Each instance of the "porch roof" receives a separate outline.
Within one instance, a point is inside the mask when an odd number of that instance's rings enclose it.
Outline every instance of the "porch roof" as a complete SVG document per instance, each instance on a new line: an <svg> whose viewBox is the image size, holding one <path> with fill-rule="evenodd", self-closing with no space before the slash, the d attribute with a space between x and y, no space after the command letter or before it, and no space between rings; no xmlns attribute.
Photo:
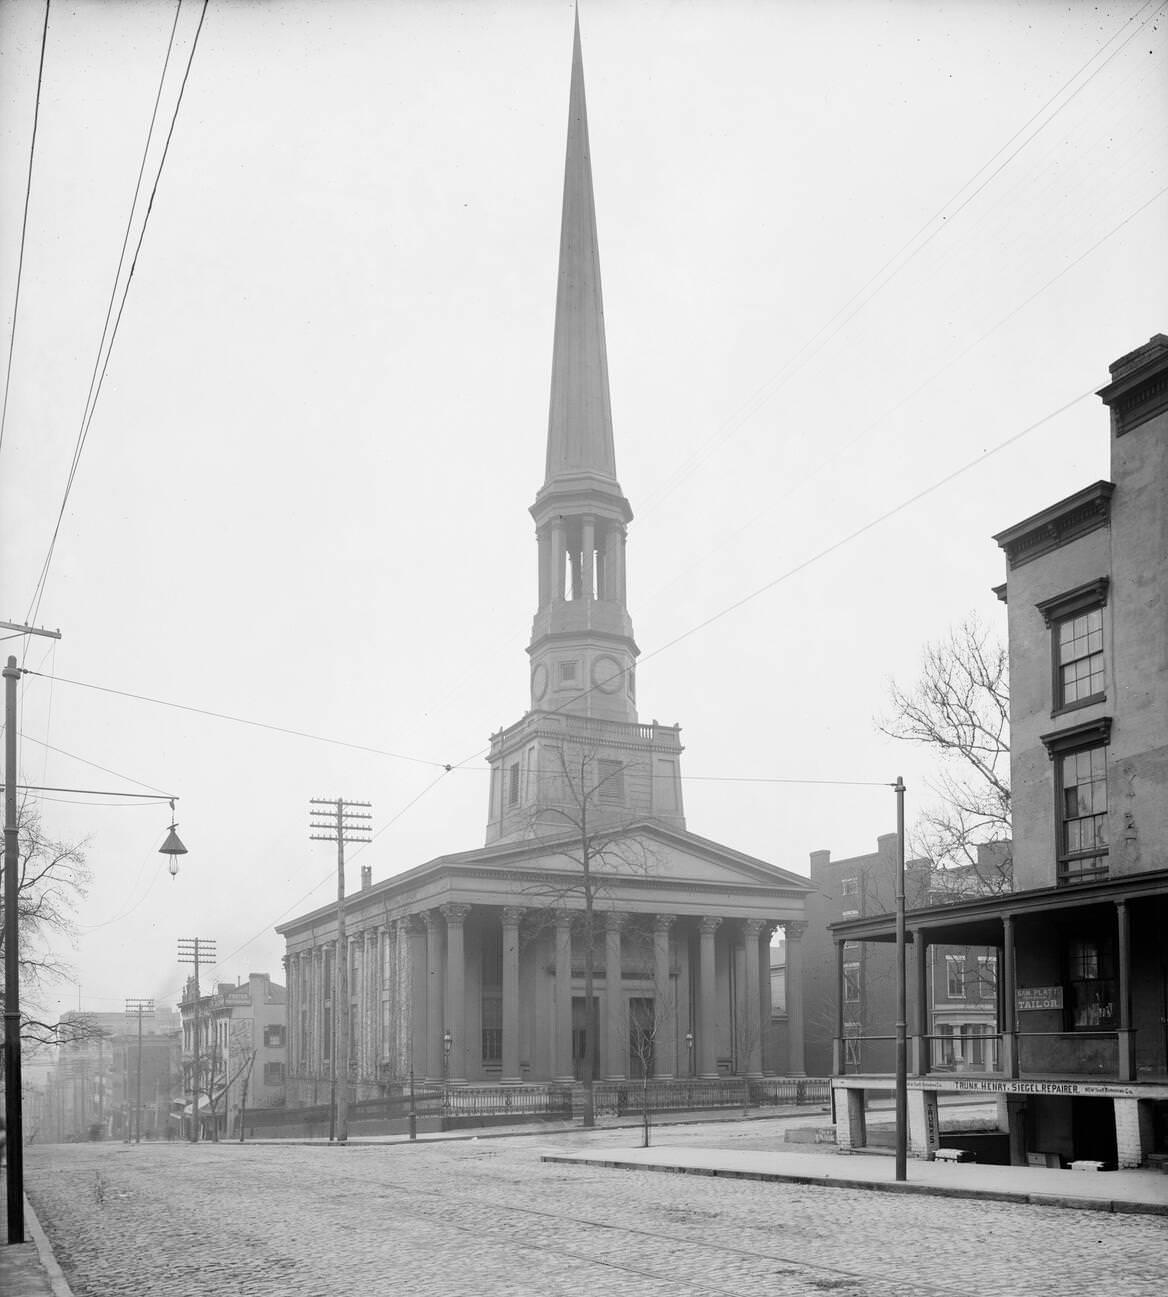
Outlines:
<svg viewBox="0 0 1168 1297"><path fill-rule="evenodd" d="M1000 939L1004 917L1022 918L1044 913L1066 912L1128 901L1168 898L1168 868L1068 886L1058 886L975 898L907 911L905 917L906 939L912 941L918 931L927 942L975 945L996 945ZM830 924L828 928L836 942L851 941L895 942L896 936L896 914L886 912Z"/></svg>

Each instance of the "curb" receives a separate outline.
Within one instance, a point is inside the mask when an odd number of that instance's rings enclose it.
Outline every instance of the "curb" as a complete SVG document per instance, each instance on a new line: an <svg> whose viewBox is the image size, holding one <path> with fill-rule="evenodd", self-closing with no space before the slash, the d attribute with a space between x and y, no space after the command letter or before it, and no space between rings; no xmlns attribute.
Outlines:
<svg viewBox="0 0 1168 1297"><path fill-rule="evenodd" d="M541 1155L541 1162L602 1168L761 1181L771 1183L787 1183L805 1186L867 1190L896 1194L923 1195L950 1198L964 1198L1122 1214L1140 1214L1168 1216L1168 1204L1075 1197L1064 1195L916 1183L877 1181L839 1177L814 1176L795 1173L751 1171L643 1163L602 1158L584 1158L577 1156Z"/></svg>
<svg viewBox="0 0 1168 1297"><path fill-rule="evenodd" d="M46 1273L53 1297L74 1297L72 1290L56 1260L50 1240L42 1227L30 1201L25 1195L25 1225L35 1244L41 1264Z"/></svg>

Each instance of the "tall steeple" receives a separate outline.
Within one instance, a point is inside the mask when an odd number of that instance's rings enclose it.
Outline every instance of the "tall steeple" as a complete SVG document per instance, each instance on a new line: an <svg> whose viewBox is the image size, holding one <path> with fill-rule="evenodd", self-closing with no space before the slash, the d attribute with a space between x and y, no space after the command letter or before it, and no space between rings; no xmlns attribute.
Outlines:
<svg viewBox="0 0 1168 1297"><path fill-rule="evenodd" d="M632 511L622 493L616 475L598 244L578 14L574 34L557 290L545 480L532 507L539 545L539 604L528 651L532 660L532 707L635 722L633 666L637 651L625 602L625 538Z"/></svg>
<svg viewBox="0 0 1168 1297"><path fill-rule="evenodd" d="M572 801L565 762L579 773L581 756L596 787L588 821L596 825L652 818L683 829L679 760L681 749L678 727L637 723L634 667L638 652L626 603L626 535L632 512L616 476L597 232L578 14L574 32L545 476L532 508L538 544L538 604L529 645L531 708L518 723L492 736L489 760L492 772L487 842L528 836L540 812Z"/></svg>

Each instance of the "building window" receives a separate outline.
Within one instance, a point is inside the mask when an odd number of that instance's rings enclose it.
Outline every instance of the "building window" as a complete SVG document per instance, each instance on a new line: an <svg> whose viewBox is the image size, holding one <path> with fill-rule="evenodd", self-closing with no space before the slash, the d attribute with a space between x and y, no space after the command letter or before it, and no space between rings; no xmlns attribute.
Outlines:
<svg viewBox="0 0 1168 1297"><path fill-rule="evenodd" d="M937 1034L940 1039L937 1043L939 1057L937 1061L939 1065L953 1067L955 1060L955 1055L953 1035L953 1024L942 1024L937 1025Z"/></svg>
<svg viewBox="0 0 1168 1297"><path fill-rule="evenodd" d="M481 933L481 974L483 986L495 988L502 986L503 956L502 933L501 927L485 927Z"/></svg>
<svg viewBox="0 0 1168 1297"><path fill-rule="evenodd" d="M859 878L856 876L841 878L841 893L843 897L857 896L859 892Z"/></svg>
<svg viewBox="0 0 1168 1297"><path fill-rule="evenodd" d="M623 763L614 760L598 759L597 764L597 793L600 800L608 802L622 802L624 798L624 770Z"/></svg>
<svg viewBox="0 0 1168 1297"><path fill-rule="evenodd" d="M1058 881L1063 884L1087 881L1107 876L1107 787L1106 748L1101 746L1062 755L1058 759L1059 778L1060 848L1058 866Z"/></svg>
<svg viewBox="0 0 1168 1297"><path fill-rule="evenodd" d="M844 963L844 997L845 1003L859 1003L861 996L861 983L860 964L856 962Z"/></svg>
<svg viewBox="0 0 1168 1297"><path fill-rule="evenodd" d="M285 1028L281 1025L269 1025L264 1028L263 1041L265 1048L282 1048L285 1044Z"/></svg>
<svg viewBox="0 0 1168 1297"><path fill-rule="evenodd" d="M1053 713L1101 701L1105 696L1105 682L1102 608L1106 605L1110 579L1103 577L1036 604L1052 634L1053 670Z"/></svg>
<svg viewBox="0 0 1168 1297"><path fill-rule="evenodd" d="M513 806L518 804L519 800L520 780L520 767L517 761L510 765L508 772L508 804Z"/></svg>
<svg viewBox="0 0 1168 1297"><path fill-rule="evenodd" d="M1116 1024L1116 989L1114 963L1110 949L1095 940L1075 939L1069 942L1067 950L1068 978L1071 993L1069 1009L1072 1027L1077 1030L1111 1030Z"/></svg>
<svg viewBox="0 0 1168 1297"><path fill-rule="evenodd" d="M567 685L575 683L578 678L578 667L579 665L577 660L569 660L567 661L561 661L558 665L558 673L560 685Z"/></svg>
<svg viewBox="0 0 1168 1297"><path fill-rule="evenodd" d="M945 958L946 972L946 994L948 999L964 999L966 995L964 957L948 954Z"/></svg>
<svg viewBox="0 0 1168 1297"><path fill-rule="evenodd" d="M1104 678L1102 608L1097 608L1061 621L1056 626L1057 681L1056 708L1101 698L1104 694Z"/></svg>
<svg viewBox="0 0 1168 1297"><path fill-rule="evenodd" d="M285 1065L281 1062L266 1062L264 1066L264 1086L282 1086L285 1081Z"/></svg>
<svg viewBox="0 0 1168 1297"><path fill-rule="evenodd" d="M978 996L983 999L992 999L996 997L997 975L997 961L994 955L978 955L977 959L978 977Z"/></svg>

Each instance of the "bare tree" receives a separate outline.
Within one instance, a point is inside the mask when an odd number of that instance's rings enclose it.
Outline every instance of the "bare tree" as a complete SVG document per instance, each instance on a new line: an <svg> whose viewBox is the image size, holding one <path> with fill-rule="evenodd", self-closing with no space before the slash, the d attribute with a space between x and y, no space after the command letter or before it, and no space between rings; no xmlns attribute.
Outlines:
<svg viewBox="0 0 1168 1297"><path fill-rule="evenodd" d="M232 1084L242 1077L250 1078L256 1052L253 1043L252 1022L248 1018L230 1023L228 1042L226 1046L217 1039L207 1055L206 1066L207 1081L205 1090L212 1123L212 1137L215 1142L219 1141L218 1118L219 1105L223 1103L226 1122L226 1097Z"/></svg>
<svg viewBox="0 0 1168 1297"><path fill-rule="evenodd" d="M39 812L25 801L18 811L19 848L17 918L19 941L19 972L22 1004L21 1038L38 1043L59 1043L58 1027L45 1018L36 997L40 991L70 975L69 965L58 954L61 944L73 942L77 933L74 918L77 902L85 896L90 879L85 854L87 842L63 843L50 838L44 830ZM82 1019L70 1024L65 1044L94 1034ZM3 998L3 906L0 902L0 1002Z"/></svg>
<svg viewBox="0 0 1168 1297"><path fill-rule="evenodd" d="M925 647L919 679L909 689L890 683L891 712L876 723L887 736L929 747L939 758L938 782L928 785L938 800L922 814L914 829L913 852L927 857L935 868L930 888L935 892L964 895L1012 889L1012 861L1008 849L985 855L985 844L1008 844L1011 834L1008 656L1004 645L972 614L939 641Z"/></svg>
<svg viewBox="0 0 1168 1297"><path fill-rule="evenodd" d="M542 788L530 816L530 836L570 864L568 871L523 878L521 886L525 894L537 896L548 914L571 897L581 899L586 1028L582 1063L584 1099L583 1125L590 1128L595 1122L594 1086L598 1029L595 998L596 901L605 895L613 875L647 871L648 852L645 843L629 831L634 819L623 812L621 791L632 764L600 757L592 747L573 743L570 754L563 746L556 750L559 769L546 776L555 786Z"/></svg>
<svg viewBox="0 0 1168 1297"><path fill-rule="evenodd" d="M652 1104L650 1100L650 1082L654 1076L662 1042L674 1039L670 1028L675 1025L676 1001L672 984L662 987L654 977L652 998L637 997L629 1001L627 1016L627 1033L631 1058L638 1070L641 1089L642 1147L650 1147Z"/></svg>

